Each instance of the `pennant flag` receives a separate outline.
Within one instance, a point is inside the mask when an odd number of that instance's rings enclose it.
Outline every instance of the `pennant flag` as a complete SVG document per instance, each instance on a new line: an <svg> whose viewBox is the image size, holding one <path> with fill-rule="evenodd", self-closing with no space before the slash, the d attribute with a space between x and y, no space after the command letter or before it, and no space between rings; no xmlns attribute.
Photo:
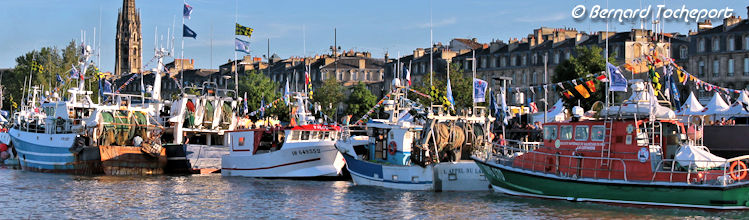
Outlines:
<svg viewBox="0 0 749 220"><path fill-rule="evenodd" d="M185 25L183 25L183 37L188 37L196 39L197 34L187 26Z"/></svg>
<svg viewBox="0 0 749 220"><path fill-rule="evenodd" d="M405 73L405 79L407 80L408 86L411 86L412 82L411 84L410 70L408 69L404 66L403 70Z"/></svg>
<svg viewBox="0 0 749 220"><path fill-rule="evenodd" d="M575 90L584 98L589 98L590 96L589 92L588 92L582 84L580 84L575 86L574 85Z"/></svg>
<svg viewBox="0 0 749 220"><path fill-rule="evenodd" d="M62 85L66 84L65 83L61 76L58 74L56 74L56 78L57 82L61 84Z"/></svg>
<svg viewBox="0 0 749 220"><path fill-rule="evenodd" d="M501 111L500 113L503 119L503 123L506 125L508 125L509 121L507 115L507 114L509 111L506 101L505 94L506 94L503 88L500 92L500 97Z"/></svg>
<svg viewBox="0 0 749 220"><path fill-rule="evenodd" d="M685 83L686 77L687 79L685 72L684 72L680 69L676 69L677 74L678 78L678 82L683 83Z"/></svg>
<svg viewBox="0 0 749 220"><path fill-rule="evenodd" d="M615 66L612 64L607 62L607 67L610 75L610 79L611 79L609 91L617 91L626 92L627 90L627 82L626 78L622 75L620 70Z"/></svg>
<svg viewBox="0 0 749 220"><path fill-rule="evenodd" d="M602 82L608 82L608 80L605 74L602 74L598 76L597 75L596 79Z"/></svg>
<svg viewBox="0 0 749 220"><path fill-rule="evenodd" d="M496 100L496 98L494 92L495 91L491 91L491 95L490 106L493 111L496 118L500 118L500 108Z"/></svg>
<svg viewBox="0 0 749 220"><path fill-rule="evenodd" d="M186 3L184 3L183 13L183 17L187 19L190 19L190 16L192 12L193 9L194 8Z"/></svg>
<svg viewBox="0 0 749 220"><path fill-rule="evenodd" d="M595 83L591 80L589 80L585 82L586 85L588 89L592 94L592 92L596 92L596 90Z"/></svg>
<svg viewBox="0 0 749 220"><path fill-rule="evenodd" d="M236 24L235 31L235 35L241 35L246 36L249 38L250 38L254 30L254 29L243 26L237 23Z"/></svg>
<svg viewBox="0 0 749 220"><path fill-rule="evenodd" d="M529 106L530 106L531 113L537 113L538 111L538 109L535 103L536 102L530 102Z"/></svg>
<svg viewBox="0 0 749 220"><path fill-rule="evenodd" d="M447 84L446 95L449 102L450 102L450 106L453 111L454 111L455 102L452 93L450 80L448 77Z"/></svg>
<svg viewBox="0 0 749 220"><path fill-rule="evenodd" d="M249 111L247 99L247 94L245 91L244 95L243 104L243 112L246 116L247 115ZM262 106L262 103L261 104Z"/></svg>
<svg viewBox="0 0 749 220"><path fill-rule="evenodd" d="M235 38L235 51L242 52L247 53L245 54L250 54L250 42L242 40L238 38Z"/></svg>
<svg viewBox="0 0 749 220"><path fill-rule="evenodd" d="M487 86L488 88L488 83L485 81L480 79L474 78L473 81L473 94L474 98L473 102L476 103L485 102L485 97Z"/></svg>
<svg viewBox="0 0 749 220"><path fill-rule="evenodd" d="M681 106L680 101L680 95L676 85L676 80L675 82L674 78L672 74L669 81L670 81L671 91L672 96L675 106ZM677 68L677 73L679 72ZM678 77L678 74L677 75Z"/></svg>
<svg viewBox="0 0 749 220"><path fill-rule="evenodd" d="M284 93L284 101L286 105L289 105L290 103L290 95L289 84L289 80L286 80L286 83Z"/></svg>
<svg viewBox="0 0 749 220"><path fill-rule="evenodd" d="M569 99L573 97L573 95L569 90L565 90L562 94L566 97L565 98Z"/></svg>
<svg viewBox="0 0 749 220"><path fill-rule="evenodd" d="M79 72L74 65L70 64L72 65L72 67L70 71L70 78L79 78Z"/></svg>

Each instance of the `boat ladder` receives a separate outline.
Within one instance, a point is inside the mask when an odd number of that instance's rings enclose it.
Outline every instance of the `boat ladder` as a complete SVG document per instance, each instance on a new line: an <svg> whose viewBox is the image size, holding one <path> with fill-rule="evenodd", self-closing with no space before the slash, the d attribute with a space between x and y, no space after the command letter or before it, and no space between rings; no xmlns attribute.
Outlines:
<svg viewBox="0 0 749 220"><path fill-rule="evenodd" d="M611 154L612 130L613 132L613 119L609 117L607 117L604 122L604 139L603 143L604 143L601 150L601 158L610 158ZM602 159L601 162L601 167L606 167L611 168L609 167L610 161L610 159Z"/></svg>

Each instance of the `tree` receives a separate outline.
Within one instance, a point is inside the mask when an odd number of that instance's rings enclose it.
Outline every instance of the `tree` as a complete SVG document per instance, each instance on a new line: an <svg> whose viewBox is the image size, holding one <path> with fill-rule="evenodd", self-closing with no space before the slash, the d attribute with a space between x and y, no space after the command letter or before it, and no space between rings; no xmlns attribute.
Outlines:
<svg viewBox="0 0 749 220"><path fill-rule="evenodd" d="M472 81L471 77L467 77L463 69L459 63L450 64L450 78L451 88L455 102L455 109L457 110L473 106L472 93ZM427 99L418 99L425 106L429 106L430 102L437 105L442 104L447 108L446 88L447 80L446 76L439 76L435 75L433 79L433 86L429 86L427 82L423 82L419 85L414 86L414 89L425 94L429 94L432 98L431 100Z"/></svg>
<svg viewBox="0 0 749 220"><path fill-rule="evenodd" d="M282 96L278 90L279 88L278 84L265 75L253 70L243 77L239 77L239 91L240 95L247 93L247 104L250 112L254 111L260 108L263 101L266 105ZM266 115L278 116L279 120L284 121L288 121L289 117L289 110L287 105L283 101L279 101L269 109L266 109L265 114ZM255 117L259 117L258 113Z"/></svg>
<svg viewBox="0 0 749 220"><path fill-rule="evenodd" d="M319 103L324 114L330 117L335 117L336 110L339 103L343 102L344 91L343 87L333 78L329 78L324 81L322 86L315 90L313 97L313 101Z"/></svg>
<svg viewBox="0 0 749 220"><path fill-rule="evenodd" d="M5 87L5 97L3 105L6 109L11 109L15 100L18 105L22 103L25 84L27 88L29 83L28 79L31 75L31 86L38 86L46 91L58 92L60 95L64 95L65 91L72 86L77 86L77 80L69 78L69 73L72 67L80 68L78 64L80 58L78 52L80 48L76 45L75 40L72 40L62 51L55 47L44 47L38 50L34 50L27 53L16 58L16 65L12 71L4 73L2 77L2 82ZM85 85L97 85L97 80L94 76L94 68L90 68L85 71L86 79ZM98 91L98 86L90 86L85 89ZM57 81L57 74L61 77L65 83L64 84ZM96 99L99 93L95 92L92 99Z"/></svg>
<svg viewBox="0 0 749 220"><path fill-rule="evenodd" d="M552 83L564 82L580 78L590 78L589 75L597 74L605 71L606 63L602 54L603 49L597 46L589 47L579 46L576 48L577 56L573 57L559 65L555 69L555 74L552 78ZM605 93L602 82L596 82L596 92L591 93L589 98L585 99L574 89L572 84L565 84L564 87L574 94L574 97L568 99L564 99L566 107L576 106L579 100L581 106L585 109L590 109L593 104L597 101L601 101L605 99ZM613 64L615 59L613 59L614 55L609 55L609 62ZM578 82L578 84L583 84L586 82Z"/></svg>
<svg viewBox="0 0 749 220"><path fill-rule="evenodd" d="M377 97L368 89L364 83L360 82L355 86L353 87L351 93L346 101L346 103L348 106L346 110L346 114L352 114L354 119L358 119L368 112L377 102Z"/></svg>

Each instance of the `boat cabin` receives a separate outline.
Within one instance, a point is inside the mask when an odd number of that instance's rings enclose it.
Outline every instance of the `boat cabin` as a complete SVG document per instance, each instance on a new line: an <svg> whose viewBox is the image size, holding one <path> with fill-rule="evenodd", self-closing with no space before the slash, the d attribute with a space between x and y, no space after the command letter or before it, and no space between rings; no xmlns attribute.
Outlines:
<svg viewBox="0 0 749 220"><path fill-rule="evenodd" d="M339 134L341 128L333 125L326 125L310 124L308 125L301 125L288 128L278 127L272 127L253 129L226 131L224 137L225 144L231 147L231 153L234 154L238 153L241 154L253 155L274 152L283 149L287 149L302 146L308 146L312 143L319 142L333 142Z"/></svg>

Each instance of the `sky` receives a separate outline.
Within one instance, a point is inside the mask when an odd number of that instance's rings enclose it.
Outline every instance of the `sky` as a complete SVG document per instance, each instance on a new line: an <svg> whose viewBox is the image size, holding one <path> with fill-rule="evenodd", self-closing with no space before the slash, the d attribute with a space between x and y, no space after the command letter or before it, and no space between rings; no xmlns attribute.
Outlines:
<svg viewBox="0 0 749 220"><path fill-rule="evenodd" d="M372 1L350 0L299 1L281 0L270 1L230 0L185 0L194 8L192 17L184 23L197 33L197 39L175 37L173 57L180 58L182 54L182 40L184 40L184 58L195 59L196 68L216 68L234 57L234 22L256 29L250 40L253 56L264 56L269 49L271 54L277 54L282 58L329 53L334 41L334 29L337 29L337 43L343 50L370 51L374 57L383 57L386 52L392 57L410 54L415 48L428 47L430 40L430 14L434 41L446 44L453 38L477 38L480 43L487 43L495 39L505 40L525 37L538 27L575 28L580 31L593 32L606 30L606 21L598 19L574 19L571 14L576 5L584 5L588 11L596 4L604 8L635 9L652 5L654 12L657 4L666 4L667 8L678 9L683 5L688 9L714 9L733 8L736 15L746 19L748 2L744 0L707 1L701 0L671 0L667 1L625 0L614 1L580 0L499 1L489 0L416 0L402 1L388 0ZM82 32L86 32L86 42L92 45L95 38L99 57L94 59L104 71L113 71L117 14L122 5L122 0L0 0L0 68L11 68L16 65L15 58L27 52L47 46L65 47L72 39L80 43ZM143 65L152 59L157 36L159 47L167 47L168 41L167 31L176 26L181 34L183 0L136 0L136 7L140 9L143 44ZM697 28L695 22L669 20L664 23L664 31L686 33ZM640 22L609 22L609 31L625 31L640 27ZM714 26L722 23L722 19L713 19Z"/></svg>

